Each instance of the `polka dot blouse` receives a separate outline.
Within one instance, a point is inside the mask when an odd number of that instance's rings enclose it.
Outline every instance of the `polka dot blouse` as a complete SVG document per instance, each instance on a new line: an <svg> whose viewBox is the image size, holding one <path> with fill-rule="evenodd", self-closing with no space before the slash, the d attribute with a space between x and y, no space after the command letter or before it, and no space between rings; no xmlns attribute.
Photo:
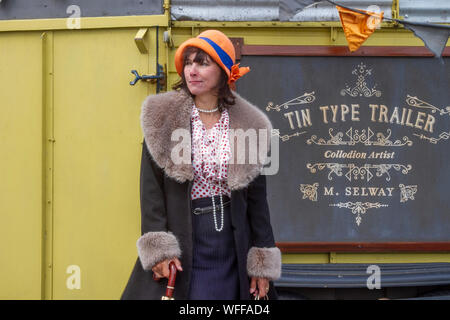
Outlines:
<svg viewBox="0 0 450 320"><path fill-rule="evenodd" d="M229 138L229 119L227 110L223 110L220 119L211 129L207 130L200 118L198 109L193 105L191 116L192 130L192 160L194 171L194 178L193 187L191 193L191 199L195 199L217 195L224 194L230 197L231 193L227 183L227 175L228 163L231 156L231 152Z"/></svg>

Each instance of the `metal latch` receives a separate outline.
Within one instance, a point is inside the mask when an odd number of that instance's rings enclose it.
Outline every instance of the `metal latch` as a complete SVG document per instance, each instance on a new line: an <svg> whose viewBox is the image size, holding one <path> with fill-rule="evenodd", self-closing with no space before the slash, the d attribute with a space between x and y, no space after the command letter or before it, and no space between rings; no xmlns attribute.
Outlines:
<svg viewBox="0 0 450 320"><path fill-rule="evenodd" d="M165 82L165 76L163 67L159 64L157 66L157 74L155 75L139 75L139 73L135 70L131 70L131 74L132 72L135 76L134 80L130 82L130 85L134 85L140 80L158 84L157 85L157 91L159 92L160 89L164 86Z"/></svg>

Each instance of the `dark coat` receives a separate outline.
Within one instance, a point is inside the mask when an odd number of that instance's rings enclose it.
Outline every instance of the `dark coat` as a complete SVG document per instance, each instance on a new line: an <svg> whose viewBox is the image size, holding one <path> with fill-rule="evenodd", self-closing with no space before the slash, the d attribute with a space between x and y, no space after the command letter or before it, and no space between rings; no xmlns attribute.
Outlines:
<svg viewBox="0 0 450 320"><path fill-rule="evenodd" d="M160 299L165 292L166 280L153 281L151 268L154 264L168 258L179 257L183 268L183 272L178 272L174 294L175 299L188 299L192 257L191 189L193 182L193 168L191 163L175 164L170 156L175 147L185 146L190 156L190 111L194 103L190 95L181 90L150 96L143 102L141 118L144 139L141 163L140 189L141 211L141 236L137 243L139 255L125 290L122 295L121 299ZM266 178L261 173L262 163L252 164L239 164L235 161L230 163L228 171L228 184L231 190L231 221L234 234L240 282L240 299L249 299L249 276L264 277L274 280L280 276L281 268L281 253L275 246L266 196ZM271 125L265 114L236 94L236 104L229 108L230 129L265 129L269 131L267 142L270 138ZM189 133L187 141L172 141L172 132L180 127ZM269 295L275 298L272 282ZM232 152L234 158L238 152L236 144Z"/></svg>

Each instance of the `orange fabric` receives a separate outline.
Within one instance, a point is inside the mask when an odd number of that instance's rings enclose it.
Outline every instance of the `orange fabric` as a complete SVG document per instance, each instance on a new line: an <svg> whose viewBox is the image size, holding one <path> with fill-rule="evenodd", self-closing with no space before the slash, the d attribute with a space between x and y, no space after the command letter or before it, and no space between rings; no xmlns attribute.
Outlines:
<svg viewBox="0 0 450 320"><path fill-rule="evenodd" d="M195 38L188 39L180 45L175 54L175 66L179 75L181 76L183 71L183 52L187 47L191 46L199 48L206 52L227 74L229 79L228 84L234 89L234 83L241 77L250 71L250 67L239 67L239 64L235 64L235 49L230 39L223 33L217 30L206 30L200 34ZM224 65L214 48L201 38L199 37L206 37L213 41L227 53L232 60L233 64L231 71Z"/></svg>
<svg viewBox="0 0 450 320"><path fill-rule="evenodd" d="M377 21L381 21L383 17L384 11L379 14L363 10L357 10L367 13L367 15L336 6L338 10L340 18L343 28L349 47L350 51L356 51L367 39L374 31L376 26Z"/></svg>
<svg viewBox="0 0 450 320"><path fill-rule="evenodd" d="M241 77L250 71L250 68L248 67L239 67L240 64L234 64L232 67L231 72L228 83L232 83L236 81Z"/></svg>

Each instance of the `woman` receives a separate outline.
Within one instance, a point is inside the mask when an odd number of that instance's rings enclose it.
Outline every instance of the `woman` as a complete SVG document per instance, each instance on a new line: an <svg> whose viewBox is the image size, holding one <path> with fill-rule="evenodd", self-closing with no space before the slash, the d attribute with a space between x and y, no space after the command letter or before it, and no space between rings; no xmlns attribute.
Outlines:
<svg viewBox="0 0 450 320"><path fill-rule="evenodd" d="M141 170L141 227L142 235L137 242L139 256L121 299L160 299L165 291L166 281L154 281L152 277L165 278L169 275L168 262L174 261L178 270L174 294L175 299L249 299L253 296L275 298L272 280L279 278L281 270L281 253L275 246L266 197L266 185L265 176L261 174L263 159L255 164L238 156L243 151L236 129L271 132L271 124L263 112L230 90L238 78L248 72L250 68L240 68L235 63L235 52L231 41L220 31L208 30L182 44L175 54L175 64L181 79L173 91L147 97L142 106L141 122L144 136ZM270 134L257 146L267 151Z"/></svg>

